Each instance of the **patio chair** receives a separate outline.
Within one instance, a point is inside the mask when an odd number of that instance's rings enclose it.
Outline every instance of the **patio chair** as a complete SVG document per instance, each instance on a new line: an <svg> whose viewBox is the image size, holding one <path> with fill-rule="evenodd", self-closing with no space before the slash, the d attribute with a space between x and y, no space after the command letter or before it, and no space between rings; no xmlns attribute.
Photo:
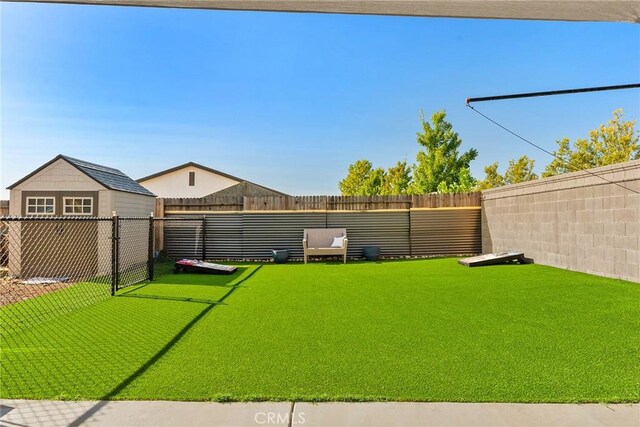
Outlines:
<svg viewBox="0 0 640 427"><path fill-rule="evenodd" d="M325 229L304 229L303 239L304 261L306 265L309 255L330 256L340 255L343 256L343 262L346 263L348 242L346 228L327 228Z"/></svg>

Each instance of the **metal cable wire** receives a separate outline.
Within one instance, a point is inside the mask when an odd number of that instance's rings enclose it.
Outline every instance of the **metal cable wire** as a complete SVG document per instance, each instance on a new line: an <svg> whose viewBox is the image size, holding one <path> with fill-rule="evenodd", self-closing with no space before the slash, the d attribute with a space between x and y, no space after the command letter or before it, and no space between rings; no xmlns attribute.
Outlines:
<svg viewBox="0 0 640 427"><path fill-rule="evenodd" d="M586 169L575 169L564 159L527 139L488 116L470 105L472 98L467 100L467 106L473 111L490 122L512 135L537 149L551 156L565 164L568 168L573 169L572 172L583 172L607 182L608 183L613 184L636 194L640 194L640 192L621 184L621 183L612 181L597 173ZM502 98L492 97L496 99L508 99L503 97ZM489 100L490 96L485 100Z"/></svg>

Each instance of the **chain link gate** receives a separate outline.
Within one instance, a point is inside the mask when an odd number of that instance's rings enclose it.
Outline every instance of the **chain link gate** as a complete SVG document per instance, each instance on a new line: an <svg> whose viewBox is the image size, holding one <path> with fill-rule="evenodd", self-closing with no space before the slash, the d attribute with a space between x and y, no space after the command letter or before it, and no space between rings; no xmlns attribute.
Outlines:
<svg viewBox="0 0 640 427"><path fill-rule="evenodd" d="M120 289L131 286L146 280L152 280L153 274L154 253L153 249L154 229L154 217L122 217L114 216L112 220L113 244L114 242L113 257L114 264L113 271L118 273L112 279L112 295Z"/></svg>

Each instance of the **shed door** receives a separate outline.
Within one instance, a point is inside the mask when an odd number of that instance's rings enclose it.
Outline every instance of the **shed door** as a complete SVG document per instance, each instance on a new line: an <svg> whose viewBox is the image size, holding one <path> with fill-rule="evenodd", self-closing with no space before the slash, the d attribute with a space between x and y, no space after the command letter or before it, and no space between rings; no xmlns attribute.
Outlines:
<svg viewBox="0 0 640 427"><path fill-rule="evenodd" d="M21 242L21 277L69 277L73 279L87 278L96 274L97 268L97 237L98 223L94 221L27 221L22 223Z"/></svg>

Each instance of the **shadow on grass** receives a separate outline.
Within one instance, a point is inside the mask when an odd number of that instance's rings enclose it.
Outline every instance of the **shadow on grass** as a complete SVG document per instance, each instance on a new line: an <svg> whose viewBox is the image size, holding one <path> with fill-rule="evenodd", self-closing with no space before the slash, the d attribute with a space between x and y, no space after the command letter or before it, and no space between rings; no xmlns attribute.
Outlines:
<svg viewBox="0 0 640 427"><path fill-rule="evenodd" d="M182 339L189 330L218 305L227 305L230 296L261 267L246 267L236 274L222 278L176 275L181 281L188 282L191 278L197 285L190 286L186 283L173 287L175 292L171 294L170 278L158 276L158 282L167 279L165 284L150 283L131 287L114 298L108 296L108 284L99 290L79 288L74 291L65 290L26 301L17 307L3 307L0 313L4 324L0 331L0 397L4 399L52 399L57 400L112 399L151 367ZM47 412L34 415L33 424L47 424L63 415ZM99 404L73 422L78 426L104 406ZM11 328L7 328L7 317L15 320ZM140 296L135 292L146 292ZM164 292L153 293L158 289Z"/></svg>
<svg viewBox="0 0 640 427"><path fill-rule="evenodd" d="M121 295L118 297L131 298L137 298L159 300L173 301L190 302L199 303L209 305L225 305L218 300L200 299L196 298L180 297L161 296L153 295L134 295ZM236 289L235 287L231 289Z"/></svg>
<svg viewBox="0 0 640 427"><path fill-rule="evenodd" d="M236 282L231 282L227 291L221 298L216 301L205 302L204 300L176 299L177 301L181 301L202 303L207 306L189 322L168 342L146 362L109 392L103 396L99 402L71 423L68 426L77 426L81 425L90 418L103 407L105 406L107 402L117 395L143 374L160 359L175 345L183 338L185 334L213 309L219 305L223 305L225 300L229 298L240 286L239 285L247 280L255 274L262 266L257 266L246 274L241 273ZM141 296L131 296L135 298Z"/></svg>

